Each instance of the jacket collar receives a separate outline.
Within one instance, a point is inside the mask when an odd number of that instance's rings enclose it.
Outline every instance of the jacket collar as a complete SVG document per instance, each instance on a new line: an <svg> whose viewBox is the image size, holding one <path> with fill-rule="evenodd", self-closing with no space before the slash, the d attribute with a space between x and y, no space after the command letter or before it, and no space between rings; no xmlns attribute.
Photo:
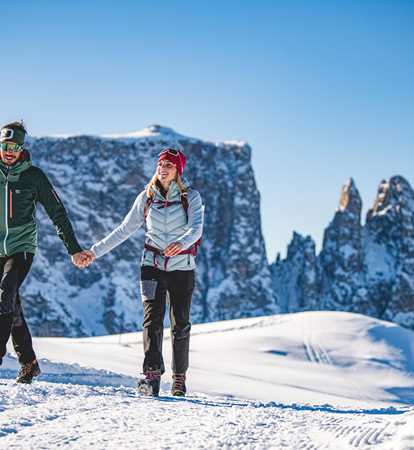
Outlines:
<svg viewBox="0 0 414 450"><path fill-rule="evenodd" d="M27 156L22 160L20 160L13 165L9 166L5 164L0 159L0 168L3 175L8 177L11 181L15 181L19 179L21 173L25 171L30 168L32 164L31 161L30 156L27 152Z"/></svg>
<svg viewBox="0 0 414 450"><path fill-rule="evenodd" d="M166 196L162 194L157 186L152 186L152 190L155 194L155 198L159 198L163 201L167 200L168 201L173 201L178 199L179 200L181 193L177 183L174 181L172 181L168 192ZM183 179L183 183L184 183L187 188L188 186L187 180Z"/></svg>

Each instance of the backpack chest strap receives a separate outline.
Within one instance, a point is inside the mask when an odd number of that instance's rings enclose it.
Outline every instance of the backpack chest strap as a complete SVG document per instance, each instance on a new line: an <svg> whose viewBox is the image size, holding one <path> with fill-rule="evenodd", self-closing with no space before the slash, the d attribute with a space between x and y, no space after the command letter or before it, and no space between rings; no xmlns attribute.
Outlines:
<svg viewBox="0 0 414 450"><path fill-rule="evenodd" d="M166 208L173 205L177 204L181 204L183 202L179 201L171 201L165 200L166 201L158 200L153 202L156 205L158 205L157 208L158 209Z"/></svg>

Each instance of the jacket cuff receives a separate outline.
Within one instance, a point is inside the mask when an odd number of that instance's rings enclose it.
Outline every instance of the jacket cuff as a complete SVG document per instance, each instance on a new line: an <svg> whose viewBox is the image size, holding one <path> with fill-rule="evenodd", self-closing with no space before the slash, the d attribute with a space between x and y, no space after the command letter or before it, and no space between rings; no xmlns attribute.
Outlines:
<svg viewBox="0 0 414 450"><path fill-rule="evenodd" d="M100 258L98 257L102 256L98 250L97 249L97 244L94 244L90 249L90 251L94 254L96 258Z"/></svg>
<svg viewBox="0 0 414 450"><path fill-rule="evenodd" d="M74 239L70 241L68 245L68 251L70 255L73 255L83 250L80 246L75 237Z"/></svg>

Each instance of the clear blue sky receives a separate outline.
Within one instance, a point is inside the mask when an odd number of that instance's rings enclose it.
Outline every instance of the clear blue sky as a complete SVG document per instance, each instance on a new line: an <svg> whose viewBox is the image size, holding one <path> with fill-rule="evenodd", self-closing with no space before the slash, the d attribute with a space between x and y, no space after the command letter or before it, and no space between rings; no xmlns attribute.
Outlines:
<svg viewBox="0 0 414 450"><path fill-rule="evenodd" d="M87 1L32 1L2 3L1 14L0 122L24 117L32 134L81 133L98 134L134 131L153 123L170 126L184 134L214 141L236 139L247 140L253 146L253 164L262 199L263 229L270 261L279 250L284 254L293 230L312 235L320 248L323 229L331 219L337 206L341 186L351 175L362 193L365 211L372 203L380 180L399 173L413 183L414 155L414 2L409 0L240 1Z"/></svg>

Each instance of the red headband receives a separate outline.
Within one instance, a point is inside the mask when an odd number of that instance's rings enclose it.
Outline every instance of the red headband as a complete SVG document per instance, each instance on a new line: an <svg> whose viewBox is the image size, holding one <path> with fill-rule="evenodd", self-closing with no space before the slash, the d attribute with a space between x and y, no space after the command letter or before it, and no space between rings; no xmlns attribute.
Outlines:
<svg viewBox="0 0 414 450"><path fill-rule="evenodd" d="M180 151L173 149L171 149L167 148L160 153L158 161L167 160L169 161L175 165L180 176L182 176L186 162L186 158L184 154Z"/></svg>

